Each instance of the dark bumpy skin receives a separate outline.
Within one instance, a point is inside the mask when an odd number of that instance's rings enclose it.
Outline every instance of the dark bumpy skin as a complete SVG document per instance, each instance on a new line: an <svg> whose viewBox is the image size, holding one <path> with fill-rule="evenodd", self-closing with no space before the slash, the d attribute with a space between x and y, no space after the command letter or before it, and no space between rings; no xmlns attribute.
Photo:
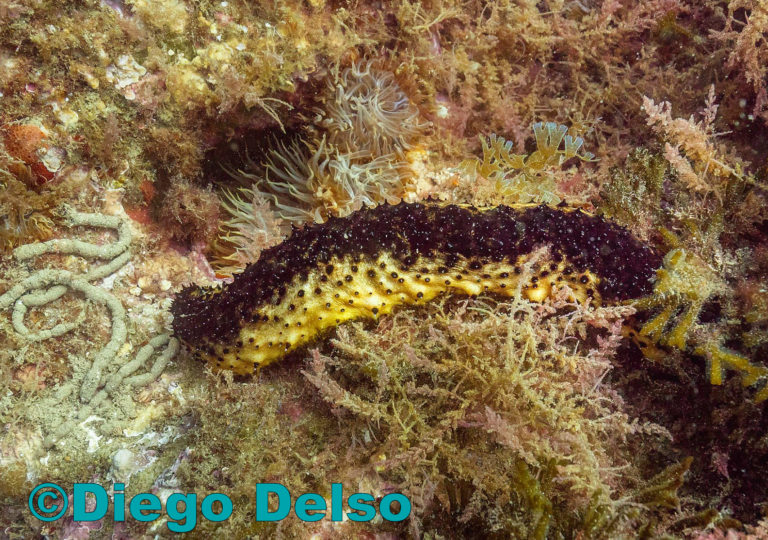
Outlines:
<svg viewBox="0 0 768 540"><path fill-rule="evenodd" d="M324 329L352 318L373 317L391 311L392 306L426 301L443 292L502 291L491 284L515 288L514 276L527 256L540 247L548 245L552 272L546 271L523 287L535 289L547 279L547 291L554 290L560 281L575 288L587 283L586 295L604 301L615 302L651 294L656 271L662 265L661 255L632 236L627 230L600 217L562 206L498 207L485 210L450 205L403 203L362 210L344 218L331 218L327 223L296 230L285 242L261 253L261 259L220 289L187 288L179 294L172 307L175 334L220 369L249 372L276 359L287 350L306 343ZM266 335L260 355L248 356L248 341L257 349L262 336ZM265 349L280 346L280 351L264 356Z"/></svg>

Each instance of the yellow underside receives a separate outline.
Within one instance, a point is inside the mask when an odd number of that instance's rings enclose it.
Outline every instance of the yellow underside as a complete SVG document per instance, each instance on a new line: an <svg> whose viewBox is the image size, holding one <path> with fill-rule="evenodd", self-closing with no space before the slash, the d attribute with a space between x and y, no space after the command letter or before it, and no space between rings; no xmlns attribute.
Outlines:
<svg viewBox="0 0 768 540"><path fill-rule="evenodd" d="M262 320L243 325L237 338L231 344L213 344L215 355L200 354L216 370L231 370L238 374L248 374L283 357L289 352L316 339L329 329L350 320L373 319L389 313L397 306L423 304L442 294L477 295L486 292L512 296L519 290L522 296L532 301L541 302L557 290L569 286L576 301L584 302L590 295L596 303L600 302L597 286L599 279L590 272L563 274L569 265L566 261L539 263L540 269L525 270L527 257L521 257L515 265L504 263L490 263L477 270L470 269L467 261L461 261L448 270L444 261L438 258L422 259L405 272L386 254L375 262L354 263L351 258L331 261L332 271L328 272L329 265L319 266L303 284L297 279L288 287L282 302L277 305L265 305L257 312Z"/></svg>

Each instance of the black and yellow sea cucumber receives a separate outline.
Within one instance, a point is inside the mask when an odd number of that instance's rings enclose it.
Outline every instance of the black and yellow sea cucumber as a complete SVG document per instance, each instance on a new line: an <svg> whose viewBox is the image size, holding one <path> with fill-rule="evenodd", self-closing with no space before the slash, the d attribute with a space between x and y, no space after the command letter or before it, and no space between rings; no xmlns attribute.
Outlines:
<svg viewBox="0 0 768 540"><path fill-rule="evenodd" d="M592 297L597 302L618 302L650 295L663 256L611 221L562 205L556 208L545 206L497 207L485 209L430 203L399 204L378 206L296 231L286 241L268 250L231 283L219 288L186 288L173 303L174 331L200 358L208 361L215 370L229 370L246 375L285 356L288 352L315 340L327 330L351 319L376 318L401 305L425 303L443 293L472 295L487 292L510 296L520 286L527 298L540 302L566 283L579 301ZM530 272L523 271L532 254L541 246L548 246L549 259Z"/></svg>

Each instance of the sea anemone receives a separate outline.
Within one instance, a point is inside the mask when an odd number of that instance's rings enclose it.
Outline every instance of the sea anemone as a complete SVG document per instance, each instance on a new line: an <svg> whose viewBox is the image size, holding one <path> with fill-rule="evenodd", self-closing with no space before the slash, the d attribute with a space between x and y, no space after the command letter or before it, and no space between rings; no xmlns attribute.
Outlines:
<svg viewBox="0 0 768 540"><path fill-rule="evenodd" d="M51 218L54 214L50 209L54 196L50 194L42 196L28 190L25 184L9 175L0 182L0 254L10 251L16 247L30 242L48 240L53 234L52 229L54 224Z"/></svg>
<svg viewBox="0 0 768 540"><path fill-rule="evenodd" d="M279 243L286 237L281 228L282 220L277 217L271 208L268 200L261 192L246 188L242 188L236 192L224 192L222 206L230 217L221 224L219 237L214 245L215 259L213 263L221 274L233 273L259 258L261 251Z"/></svg>
<svg viewBox="0 0 768 540"><path fill-rule="evenodd" d="M29 213L12 210L0 218L0 253L12 251L12 249L30 241L36 240L41 241L49 239L52 235L53 222L42 213L33 211Z"/></svg>
<svg viewBox="0 0 768 540"><path fill-rule="evenodd" d="M350 154L329 149L326 140L322 139L316 147L305 141L294 141L291 145L279 144L269 152L263 177L241 172L241 178L253 182L252 191L273 202L278 216L289 224L299 225L309 222L322 223L332 216L343 217L365 206L374 206L386 202L395 205L409 191L411 174L406 163L392 160L387 156L380 156L366 162L355 161Z"/></svg>
<svg viewBox="0 0 768 540"><path fill-rule="evenodd" d="M329 150L323 138L317 147L303 140L295 141L289 145L278 143L269 152L261 174L239 172L233 174L240 182L252 186L225 193L223 208L229 217L221 223L219 237L215 243L216 265L219 273L232 273L257 260L262 250L278 243L291 232L291 226L324 222L330 217L344 217L364 207L372 207L384 203L396 204L413 189L410 169L407 163L381 156L366 162L352 160L349 154Z"/></svg>
<svg viewBox="0 0 768 540"><path fill-rule="evenodd" d="M305 137L298 137L290 143L274 142L260 166L251 162L253 172L240 171L232 174L244 188L233 194L227 194L225 208L230 217L224 221L216 248L218 259L227 266L252 262L264 246L264 235L275 238L265 227L263 204L268 201L282 224L282 235L290 235L290 226L324 222L330 217L343 217L363 208L385 203L396 204L414 190L410 164L404 155L428 129L429 123L421 118L415 92L406 92L393 73L382 68L379 61L361 61L345 69L336 78L329 78L325 93L320 99L314 126L309 126Z"/></svg>
<svg viewBox="0 0 768 540"><path fill-rule="evenodd" d="M335 78L329 77L325 94L320 99L323 108L318 108L313 131L324 132L309 142L299 138L289 145L277 143L268 153L262 177L241 173L241 179L253 184L253 189L273 201L280 217L290 224L323 222L331 216L343 217L365 206L374 206L385 202L395 204L412 189L410 166L404 155L427 130L429 123L422 119L416 103L397 81L395 74L382 68L380 61L361 61L345 69Z"/></svg>
<svg viewBox="0 0 768 540"><path fill-rule="evenodd" d="M401 153L412 148L415 142L426 133L430 124L423 120L415 101L398 81L394 73L382 68L380 61L361 61L345 69L334 79L329 78L325 95L320 98L323 108L317 108L316 124L324 129L330 145L348 153L352 159Z"/></svg>

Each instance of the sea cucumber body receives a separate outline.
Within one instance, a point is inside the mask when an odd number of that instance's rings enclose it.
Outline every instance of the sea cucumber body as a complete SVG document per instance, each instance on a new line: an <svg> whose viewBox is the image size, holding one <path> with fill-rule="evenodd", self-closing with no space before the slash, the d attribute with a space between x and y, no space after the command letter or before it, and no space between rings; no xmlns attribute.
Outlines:
<svg viewBox="0 0 768 540"><path fill-rule="evenodd" d="M511 295L519 288L531 300L542 301L554 290L568 284L576 299L615 302L651 294L655 272L662 262L661 255L632 236L628 231L600 217L569 208L541 206L480 209L429 203L397 204L365 210L297 231L283 243L262 253L261 258L221 289L186 288L173 304L174 332L202 359L209 361L215 370L226 369L247 375L321 336L326 330L351 319L374 318L390 312L395 306L425 303L442 293L475 295L484 292ZM531 254L544 245L550 249L547 261L526 269Z"/></svg>

